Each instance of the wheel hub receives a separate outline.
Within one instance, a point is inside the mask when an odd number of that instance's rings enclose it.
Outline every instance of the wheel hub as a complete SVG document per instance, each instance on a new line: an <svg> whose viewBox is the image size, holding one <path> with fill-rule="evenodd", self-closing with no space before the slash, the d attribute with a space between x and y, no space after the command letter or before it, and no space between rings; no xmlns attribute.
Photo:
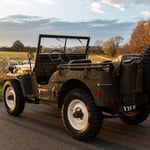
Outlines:
<svg viewBox="0 0 150 150"><path fill-rule="evenodd" d="M88 122L89 115L88 110L84 102L83 102L79 99L75 99L73 100L72 100L68 107L68 111L67 113L69 122L74 129L77 130L85 130L87 127L89 123Z"/></svg>
<svg viewBox="0 0 150 150"><path fill-rule="evenodd" d="M82 112L81 108L76 108L75 112L73 113L73 117L76 118L80 118L82 120L84 116L83 112Z"/></svg>
<svg viewBox="0 0 150 150"><path fill-rule="evenodd" d="M12 87L8 87L6 90L5 96L7 105L10 110L13 110L16 104L16 96L13 88Z"/></svg>
<svg viewBox="0 0 150 150"><path fill-rule="evenodd" d="M13 94L11 94L7 96L7 99L10 100L14 100L14 98Z"/></svg>

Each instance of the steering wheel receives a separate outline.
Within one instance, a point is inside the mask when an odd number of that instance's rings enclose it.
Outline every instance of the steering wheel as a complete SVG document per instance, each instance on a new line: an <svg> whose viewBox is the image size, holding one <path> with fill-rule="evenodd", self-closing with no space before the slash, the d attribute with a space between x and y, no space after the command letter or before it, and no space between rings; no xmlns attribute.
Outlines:
<svg viewBox="0 0 150 150"><path fill-rule="evenodd" d="M64 52L60 50L52 50L49 54L50 60L53 62L57 64L61 63L65 63L64 64L68 62L70 59L70 57ZM56 55L55 56L54 58L53 54L57 54L58 54L58 57L56 57ZM63 58L61 54L65 55L64 56Z"/></svg>

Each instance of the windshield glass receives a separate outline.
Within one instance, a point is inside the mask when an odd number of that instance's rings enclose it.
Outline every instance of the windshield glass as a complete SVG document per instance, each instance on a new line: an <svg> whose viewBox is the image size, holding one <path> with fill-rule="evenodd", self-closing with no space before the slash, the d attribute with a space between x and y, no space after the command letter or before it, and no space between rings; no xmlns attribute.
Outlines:
<svg viewBox="0 0 150 150"><path fill-rule="evenodd" d="M57 53L56 49L57 50L67 53L65 54L85 54L86 52L86 50L88 39L72 38L60 37L56 38L52 37L46 38L48 37L43 37L41 38L40 47L40 53L42 54L46 53L50 53L55 50L56 54Z"/></svg>

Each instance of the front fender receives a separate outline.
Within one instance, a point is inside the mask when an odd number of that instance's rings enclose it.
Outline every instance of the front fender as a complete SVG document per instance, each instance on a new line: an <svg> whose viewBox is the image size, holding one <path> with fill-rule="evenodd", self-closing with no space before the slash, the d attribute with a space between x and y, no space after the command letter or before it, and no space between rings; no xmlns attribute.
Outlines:
<svg viewBox="0 0 150 150"><path fill-rule="evenodd" d="M14 74L8 73L6 77L4 82L8 81L9 80L16 80L20 84L23 94L24 97L28 97L30 95L34 95L38 94L38 91L37 86L34 85L37 83L33 82L33 79L30 74Z"/></svg>

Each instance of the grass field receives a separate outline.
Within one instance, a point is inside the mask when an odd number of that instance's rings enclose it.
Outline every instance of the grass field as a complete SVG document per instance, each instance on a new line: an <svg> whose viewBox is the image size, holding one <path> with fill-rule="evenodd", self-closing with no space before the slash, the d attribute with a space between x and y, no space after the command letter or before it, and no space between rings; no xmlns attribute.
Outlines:
<svg viewBox="0 0 150 150"><path fill-rule="evenodd" d="M89 55L88 58L89 59L94 63L96 63L107 60L111 60L115 58L105 55Z"/></svg>
<svg viewBox="0 0 150 150"><path fill-rule="evenodd" d="M0 51L0 61L2 61L3 59L3 61L11 59L19 60L23 60L29 58L27 56L27 52L8 52Z"/></svg>
<svg viewBox="0 0 150 150"><path fill-rule="evenodd" d="M28 59L27 54L27 52L8 52L0 51L0 68L2 68L6 66L9 59L10 60L15 60L19 62L23 62L21 61L24 60Z"/></svg>
<svg viewBox="0 0 150 150"><path fill-rule="evenodd" d="M20 61L28 59L27 54L27 52L8 52L0 51L0 67L3 66L1 67L5 66L7 61L10 60L15 60ZM87 57L93 61L91 62L98 62L108 59L106 60L111 59L110 57L102 55L89 55L89 57Z"/></svg>

